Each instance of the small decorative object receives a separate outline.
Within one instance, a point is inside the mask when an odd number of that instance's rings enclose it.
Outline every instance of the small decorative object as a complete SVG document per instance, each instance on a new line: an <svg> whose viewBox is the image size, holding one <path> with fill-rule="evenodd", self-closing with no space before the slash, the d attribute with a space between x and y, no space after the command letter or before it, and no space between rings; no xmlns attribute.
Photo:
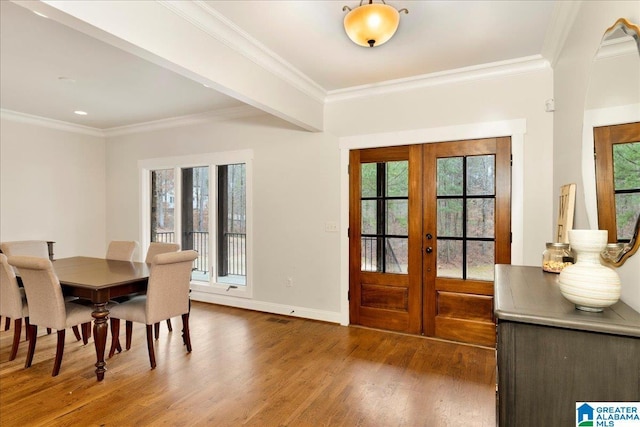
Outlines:
<svg viewBox="0 0 640 427"><path fill-rule="evenodd" d="M544 272L559 273L566 267L574 263L574 258L570 250L570 247L568 243L546 243L546 249L543 253L542 267Z"/></svg>
<svg viewBox="0 0 640 427"><path fill-rule="evenodd" d="M568 231L573 228L573 223L575 207L575 202L576 184L571 183L561 186L560 191L558 220L556 240L557 242L568 243Z"/></svg>
<svg viewBox="0 0 640 427"><path fill-rule="evenodd" d="M617 261L624 250L626 245L623 243L608 243L601 254L602 259L605 261L613 264Z"/></svg>
<svg viewBox="0 0 640 427"><path fill-rule="evenodd" d="M572 249L576 255L576 263L566 267L561 271L558 280L560 290L563 296L575 304L576 308L583 311L600 312L606 307L613 305L619 300L621 288L618 274L612 269L601 264L600 259L601 252L607 247L608 230L569 230L569 241Z"/></svg>

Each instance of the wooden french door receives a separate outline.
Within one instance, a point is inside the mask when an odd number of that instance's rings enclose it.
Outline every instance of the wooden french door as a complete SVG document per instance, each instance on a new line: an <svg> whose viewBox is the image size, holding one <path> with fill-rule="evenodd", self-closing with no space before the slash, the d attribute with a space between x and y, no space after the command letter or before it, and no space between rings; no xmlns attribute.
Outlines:
<svg viewBox="0 0 640 427"><path fill-rule="evenodd" d="M493 268L496 263L510 263L510 137L351 151L350 157L350 322L354 324L486 345L495 345L495 330L493 315Z"/></svg>

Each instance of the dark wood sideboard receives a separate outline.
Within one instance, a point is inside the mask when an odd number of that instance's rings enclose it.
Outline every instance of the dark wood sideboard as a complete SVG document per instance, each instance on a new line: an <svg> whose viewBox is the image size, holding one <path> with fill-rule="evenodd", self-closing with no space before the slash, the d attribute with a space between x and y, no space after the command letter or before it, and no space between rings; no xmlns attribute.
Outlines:
<svg viewBox="0 0 640 427"><path fill-rule="evenodd" d="M494 310L497 324L497 416L498 426L511 427L576 425L576 402L625 401L640 401L640 314L621 301L599 313L589 313L576 310L573 304L563 297L556 282L558 275L543 272L541 268L504 265L496 265Z"/></svg>

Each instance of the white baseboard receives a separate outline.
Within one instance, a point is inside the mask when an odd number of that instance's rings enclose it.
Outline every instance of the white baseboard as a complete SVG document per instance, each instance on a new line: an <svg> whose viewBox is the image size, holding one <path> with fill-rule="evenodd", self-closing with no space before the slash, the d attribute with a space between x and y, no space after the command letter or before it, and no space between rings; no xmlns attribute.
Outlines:
<svg viewBox="0 0 640 427"><path fill-rule="evenodd" d="M251 300L243 298L232 297L224 295L215 294L194 290L190 293L191 300L216 304L270 313L290 316L335 323L340 323L340 313L312 309L268 302Z"/></svg>

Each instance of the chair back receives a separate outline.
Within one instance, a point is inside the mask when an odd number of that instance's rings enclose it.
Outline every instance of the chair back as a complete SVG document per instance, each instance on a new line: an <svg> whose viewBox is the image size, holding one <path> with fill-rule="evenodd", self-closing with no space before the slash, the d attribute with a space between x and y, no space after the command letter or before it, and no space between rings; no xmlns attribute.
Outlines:
<svg viewBox="0 0 640 427"><path fill-rule="evenodd" d="M49 258L49 253L47 241L29 240L31 241L18 241L4 242L0 243L0 249L7 257L16 256L26 256L42 258Z"/></svg>
<svg viewBox="0 0 640 427"><path fill-rule="evenodd" d="M181 315L189 312L189 291L193 262L197 257L197 252L193 250L160 254L154 257L153 263L151 264L149 281L147 290L146 311L147 324L153 324L169 318Z"/></svg>
<svg viewBox="0 0 640 427"><path fill-rule="evenodd" d="M13 319L19 319L23 317L23 308L22 299L23 297L18 284L14 270L9 264L6 255L0 253L0 315Z"/></svg>
<svg viewBox="0 0 640 427"><path fill-rule="evenodd" d="M106 259L114 260L127 261L132 261L135 250L138 244L136 241L111 241L109 245L107 250Z"/></svg>
<svg viewBox="0 0 640 427"><path fill-rule="evenodd" d="M8 257L9 264L18 268L25 291L29 307L30 324L60 330L66 329L66 312L64 300L60 283L50 260L41 258L21 256Z"/></svg>
<svg viewBox="0 0 640 427"><path fill-rule="evenodd" d="M148 248L145 260L145 262L150 264L153 260L156 255L164 253L176 252L180 249L180 245L173 243L155 242L151 242Z"/></svg>

